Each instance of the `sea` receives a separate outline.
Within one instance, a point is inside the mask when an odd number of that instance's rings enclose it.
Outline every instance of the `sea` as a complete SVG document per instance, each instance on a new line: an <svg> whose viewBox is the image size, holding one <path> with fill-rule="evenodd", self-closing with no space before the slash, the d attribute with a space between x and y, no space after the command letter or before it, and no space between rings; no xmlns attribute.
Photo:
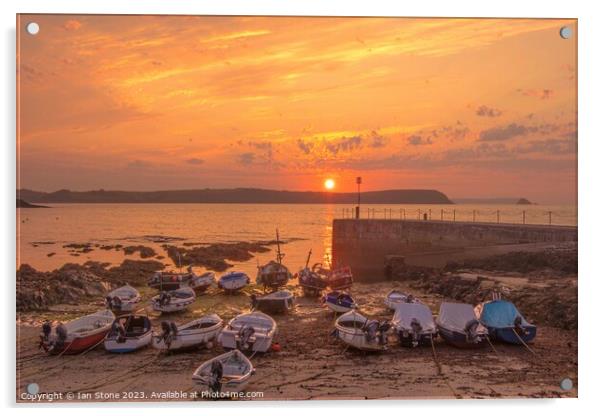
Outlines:
<svg viewBox="0 0 602 416"><path fill-rule="evenodd" d="M351 217L354 206L330 204L53 204L46 208L17 209L17 268L22 264L27 264L41 271L51 271L67 263L82 263L96 261L118 265L125 259L140 259L139 254L126 255L121 251L101 249L95 245L142 245L154 248L170 270L179 270L178 266L171 261L161 246L166 243L180 246L186 243L198 243L202 244L275 240L277 229L281 240L285 242L281 248L285 255L283 262L294 272L304 267L311 249L310 265L319 262L328 263L331 257L332 219ZM362 205L360 217L398 220L427 219L431 221L465 221L536 224L577 225L577 207L571 206L524 205ZM258 266L276 257L272 250L265 253L259 253L249 261L240 263L229 261L233 266L230 270L240 270L254 277ZM92 251L75 255L63 245L91 243ZM194 271L204 272L200 267Z"/></svg>

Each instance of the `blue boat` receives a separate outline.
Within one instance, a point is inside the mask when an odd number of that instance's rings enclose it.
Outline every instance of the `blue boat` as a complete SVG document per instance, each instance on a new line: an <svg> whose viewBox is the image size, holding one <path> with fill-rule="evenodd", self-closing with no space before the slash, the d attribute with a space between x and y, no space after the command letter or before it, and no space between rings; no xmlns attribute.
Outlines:
<svg viewBox="0 0 602 416"><path fill-rule="evenodd" d="M505 300L494 300L480 305L477 309L481 323L486 326L492 339L512 344L521 344L530 342L535 338L537 330L536 326L526 321L513 303Z"/></svg>
<svg viewBox="0 0 602 416"><path fill-rule="evenodd" d="M231 272L224 275L220 278L217 285L227 293L231 294L241 289L249 283L250 283L250 279L248 275L243 272Z"/></svg>
<svg viewBox="0 0 602 416"><path fill-rule="evenodd" d="M348 294L343 292L333 291L323 296L322 301L328 308L337 313L343 313L348 312L353 309L358 308L353 298Z"/></svg>

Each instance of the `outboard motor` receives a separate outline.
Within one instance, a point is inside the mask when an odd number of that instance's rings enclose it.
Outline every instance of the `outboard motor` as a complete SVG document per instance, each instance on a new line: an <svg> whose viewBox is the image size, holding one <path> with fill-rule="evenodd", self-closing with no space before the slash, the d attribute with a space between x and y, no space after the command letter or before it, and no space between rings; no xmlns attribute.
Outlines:
<svg viewBox="0 0 602 416"><path fill-rule="evenodd" d="M387 343L387 332L391 329L391 325L389 321L384 321L379 323L378 332L379 330L378 338L379 336L379 341L380 345L386 345Z"/></svg>
<svg viewBox="0 0 602 416"><path fill-rule="evenodd" d="M410 325L412 329L412 346L415 347L419 344L420 336L423 329L422 326L419 321L415 318L413 318L410 324Z"/></svg>
<svg viewBox="0 0 602 416"><path fill-rule="evenodd" d="M521 316L516 316L513 323L514 327L514 329L521 337L524 333L524 329L522 325L522 320Z"/></svg>
<svg viewBox="0 0 602 416"><path fill-rule="evenodd" d="M406 298L406 303L413 303L414 301L414 296L412 294L408 294L408 296Z"/></svg>
<svg viewBox="0 0 602 416"><path fill-rule="evenodd" d="M479 323L477 320L473 319L466 324L465 329L466 334L467 338L467 341L471 343L475 343L480 341L480 337L477 334L477 329L479 325Z"/></svg>
<svg viewBox="0 0 602 416"><path fill-rule="evenodd" d="M42 349L46 352L48 351L49 347L49 339L52 329L52 325L50 321L45 321L42 326L42 334L40 334L40 337L39 348Z"/></svg>
<svg viewBox="0 0 602 416"><path fill-rule="evenodd" d="M121 297L120 299L118 296L114 296L112 302L113 305L115 309L121 309L122 305Z"/></svg>
<svg viewBox="0 0 602 416"><path fill-rule="evenodd" d="M172 336L175 337L176 337L178 333L178 329L176 323L172 321L172 322L169 323L170 328Z"/></svg>
<svg viewBox="0 0 602 416"><path fill-rule="evenodd" d="M250 298L251 298L251 307L252 309L256 309L258 304L257 296L254 294L252 294Z"/></svg>
<svg viewBox="0 0 602 416"><path fill-rule="evenodd" d="M63 325L65 324L60 323L56 328L55 333L56 331L57 338L53 346L53 348L57 348L62 349L64 345L68 335L68 333L67 328Z"/></svg>
<svg viewBox="0 0 602 416"><path fill-rule="evenodd" d="M175 334L172 334L172 323L167 321L162 321L161 323L162 333L159 338L163 339L163 340L169 350Z"/></svg>
<svg viewBox="0 0 602 416"><path fill-rule="evenodd" d="M221 362L216 360L212 362L211 367L211 383L209 383L209 387L211 391L217 393L221 392L222 383L221 382L223 375L223 366Z"/></svg>
<svg viewBox="0 0 602 416"><path fill-rule="evenodd" d="M113 300L111 296L106 296L105 301L106 301L106 305L109 310L113 309Z"/></svg>
<svg viewBox="0 0 602 416"><path fill-rule="evenodd" d="M159 304L160 306L164 306L170 302L171 296L166 292L161 292L159 299Z"/></svg>
<svg viewBox="0 0 602 416"><path fill-rule="evenodd" d="M376 320L372 320L367 322L366 322L364 327L365 337L367 342L371 342L375 340L377 336L379 329L379 322Z"/></svg>
<svg viewBox="0 0 602 416"><path fill-rule="evenodd" d="M114 321L112 325L111 330L111 335L116 337L116 341L119 343L124 343L126 340L126 331L122 323L118 321Z"/></svg>
<svg viewBox="0 0 602 416"><path fill-rule="evenodd" d="M249 349L251 345L249 341L255 331L253 327L252 326L244 325L239 332L240 344L240 349L245 350Z"/></svg>

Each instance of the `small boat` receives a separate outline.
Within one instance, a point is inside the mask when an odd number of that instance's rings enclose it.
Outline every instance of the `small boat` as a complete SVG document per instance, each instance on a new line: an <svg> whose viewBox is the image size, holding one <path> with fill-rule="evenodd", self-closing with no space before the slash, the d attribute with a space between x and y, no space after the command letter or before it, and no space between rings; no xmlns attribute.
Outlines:
<svg viewBox="0 0 602 416"><path fill-rule="evenodd" d="M203 293L210 287L216 283L215 274L214 272L209 271L199 275L194 275L189 281L189 285L197 294Z"/></svg>
<svg viewBox="0 0 602 416"><path fill-rule="evenodd" d="M380 322L377 320L370 320L354 310L352 310L340 316L335 323L335 329L332 334L345 343L357 349L367 351L381 351L387 348L388 331L392 327L388 321Z"/></svg>
<svg viewBox="0 0 602 416"><path fill-rule="evenodd" d="M217 337L223 326L223 321L217 314L210 314L182 325L178 326L173 322L163 321L161 324L162 332L153 336L153 341L152 346L159 350L166 350L173 351L204 346L214 341Z"/></svg>
<svg viewBox="0 0 602 416"><path fill-rule="evenodd" d="M60 323L53 328L51 322L45 322L42 327L42 332L40 336L40 347L50 354L77 354L89 350L102 342L109 331L116 316L109 310L103 310L76 319L66 323Z"/></svg>
<svg viewBox="0 0 602 416"><path fill-rule="evenodd" d="M166 313L182 311L195 301L196 297L195 292L189 287L183 287L179 289L171 291L163 291L158 295L154 296L151 300L152 307L155 311L166 312Z"/></svg>
<svg viewBox="0 0 602 416"><path fill-rule="evenodd" d="M347 289L351 287L353 283L353 278L350 267L343 267L332 270L328 276L327 280L327 284L330 289L335 290L342 290Z"/></svg>
<svg viewBox="0 0 602 416"><path fill-rule="evenodd" d="M131 312L139 301L142 299L138 290L128 284L127 284L108 293L105 299L105 301L107 308L116 312Z"/></svg>
<svg viewBox="0 0 602 416"><path fill-rule="evenodd" d="M285 313L292 309L294 302L294 297L292 293L286 290L282 290L259 296L252 294L251 297L251 302L252 308L268 313Z"/></svg>
<svg viewBox="0 0 602 416"><path fill-rule="evenodd" d="M191 267L189 266L186 273L172 272L156 272L147 283L149 287L162 291L172 291L188 285L189 281L196 276L193 272Z"/></svg>
<svg viewBox="0 0 602 416"><path fill-rule="evenodd" d="M505 300L497 299L478 306L475 311L481 322L487 329L492 339L512 344L521 344L530 342L535 338L537 330L536 326L526 321L513 303Z"/></svg>
<svg viewBox="0 0 602 416"><path fill-rule="evenodd" d="M337 313L343 313L351 311L353 309L358 308L353 298L348 294L343 292L333 291L323 296L322 301L328 308Z"/></svg>
<svg viewBox="0 0 602 416"><path fill-rule="evenodd" d="M232 294L243 288L245 286L250 283L250 279L248 275L242 272L234 272L234 271L226 274L221 277L218 282L218 286L222 289L228 294Z"/></svg>
<svg viewBox="0 0 602 416"><path fill-rule="evenodd" d="M384 302L386 306L390 309L394 311L399 304L406 303L420 303L420 301L411 294L408 294L398 290L391 290L386 296Z"/></svg>
<svg viewBox="0 0 602 416"><path fill-rule="evenodd" d="M254 351L259 352L266 352L270 347L274 336L277 330L277 324L272 318L264 313L255 311L249 313L241 314L231 320L219 335L218 340L224 348Z"/></svg>
<svg viewBox="0 0 602 416"><path fill-rule="evenodd" d="M276 236L277 250L276 261L273 260L264 265L258 267L258 272L256 280L257 284L262 284L265 288L270 287L268 288L276 289L285 285L292 277L292 275L286 266L282 265L282 259L284 258L285 254L281 252L279 236L278 230L276 230Z"/></svg>
<svg viewBox="0 0 602 416"><path fill-rule="evenodd" d="M151 323L148 317L143 315L125 315L115 319L107 336L104 341L104 347L108 352L119 353L123 353L132 352L148 346L151 342L152 338L152 328Z"/></svg>
<svg viewBox="0 0 602 416"><path fill-rule="evenodd" d="M255 370L250 360L242 353L238 349L225 353L207 361L200 365L194 372L192 378L194 384L200 387L202 391L207 391L215 393L224 393L239 392L244 390Z"/></svg>
<svg viewBox="0 0 602 416"><path fill-rule="evenodd" d="M471 304L451 303L443 302L441 306L436 322L439 335L448 343L459 348L475 348L484 347L487 343L488 332L486 327L479 322Z"/></svg>
<svg viewBox="0 0 602 416"><path fill-rule="evenodd" d="M318 297L321 293L327 286L326 276L321 273L321 263L315 263L311 269L309 267L309 263L312 252L310 249L306 262L305 267L298 272L297 276L299 279L299 284L302 288L304 295L310 297Z"/></svg>
<svg viewBox="0 0 602 416"><path fill-rule="evenodd" d="M431 340L437 335L437 328L433 316L429 307L421 303L400 303L396 308L392 323L399 340L400 345L407 347L414 347L431 344Z"/></svg>

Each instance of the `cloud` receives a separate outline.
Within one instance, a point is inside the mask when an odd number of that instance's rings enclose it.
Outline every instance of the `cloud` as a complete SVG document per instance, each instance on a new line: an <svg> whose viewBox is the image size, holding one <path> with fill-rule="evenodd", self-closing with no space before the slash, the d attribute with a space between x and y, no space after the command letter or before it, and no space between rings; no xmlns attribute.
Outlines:
<svg viewBox="0 0 602 416"><path fill-rule="evenodd" d="M424 138L420 135L412 135L407 138L408 145L409 144L415 146L424 145L428 145L432 144L432 141L430 137Z"/></svg>
<svg viewBox="0 0 602 416"><path fill-rule="evenodd" d="M551 99L554 95L554 91L550 89L517 89L516 91L521 94L525 96L537 98L544 100Z"/></svg>
<svg viewBox="0 0 602 416"><path fill-rule="evenodd" d="M129 162L128 162L127 166L128 168L137 169L144 169L149 168L153 166L153 164L147 161L137 159Z"/></svg>
<svg viewBox="0 0 602 416"><path fill-rule="evenodd" d="M308 154L311 152L314 147L314 145L313 143L308 141L304 141L303 139L298 139L297 141L297 145L298 147L303 153Z"/></svg>
<svg viewBox="0 0 602 416"><path fill-rule="evenodd" d="M499 117L502 113L500 110L492 107L489 107L485 105L481 105L481 106L477 108L476 113L477 116L484 117Z"/></svg>
<svg viewBox="0 0 602 416"><path fill-rule="evenodd" d="M331 154L335 155L342 151L347 152L361 147L363 138L358 135L356 136L348 137L344 137L340 139L326 143L326 148Z"/></svg>
<svg viewBox="0 0 602 416"><path fill-rule="evenodd" d="M513 138L519 136L523 135L531 131L531 128L521 125L514 123L508 124L510 125L496 127L482 131L480 134L479 139L481 141L505 141Z"/></svg>
<svg viewBox="0 0 602 416"><path fill-rule="evenodd" d="M244 165L250 165L254 163L256 155L255 154L250 152L246 152L239 155L238 156L238 162Z"/></svg>
<svg viewBox="0 0 602 416"><path fill-rule="evenodd" d="M186 160L186 163L194 165L200 165L204 163L204 160L203 160L199 158L191 158Z"/></svg>
<svg viewBox="0 0 602 416"><path fill-rule="evenodd" d="M82 23L77 20L71 19L73 20L69 20L64 23L63 28L68 31L74 31L80 29L80 28L82 25Z"/></svg>
<svg viewBox="0 0 602 416"><path fill-rule="evenodd" d="M370 143L370 147L375 148L380 148L385 147L388 141L384 136L380 135L374 131L372 133L372 142Z"/></svg>
<svg viewBox="0 0 602 416"><path fill-rule="evenodd" d="M536 140L523 144L517 145L516 150L521 153L540 153L550 155L564 155L576 153L576 143L574 139L569 138L567 139L550 139Z"/></svg>

